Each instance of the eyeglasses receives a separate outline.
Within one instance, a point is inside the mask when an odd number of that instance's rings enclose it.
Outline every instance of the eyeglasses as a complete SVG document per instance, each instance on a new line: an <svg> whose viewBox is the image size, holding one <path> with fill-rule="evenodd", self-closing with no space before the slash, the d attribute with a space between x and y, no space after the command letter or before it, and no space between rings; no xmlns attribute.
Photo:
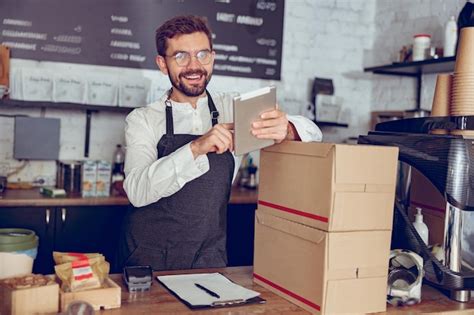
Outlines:
<svg viewBox="0 0 474 315"><path fill-rule="evenodd" d="M191 61L191 55L189 52L181 51L174 54L175 55L167 56L165 54L165 57L169 57L174 58L178 66L188 66ZM212 53L210 50L206 49L205 50L201 50L194 54L194 56L198 61L201 65L206 65L210 63L212 59Z"/></svg>

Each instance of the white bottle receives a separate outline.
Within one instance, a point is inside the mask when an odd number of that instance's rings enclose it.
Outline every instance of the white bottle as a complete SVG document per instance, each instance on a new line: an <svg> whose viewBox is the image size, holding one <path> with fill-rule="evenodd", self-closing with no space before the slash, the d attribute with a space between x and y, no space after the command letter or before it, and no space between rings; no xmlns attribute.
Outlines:
<svg viewBox="0 0 474 315"><path fill-rule="evenodd" d="M421 212L422 210L423 209L416 207L417 212L415 215L415 220L413 224L418 233L426 245L428 245L428 239L429 233L427 225L423 222L423 216Z"/></svg>
<svg viewBox="0 0 474 315"><path fill-rule="evenodd" d="M446 57L450 57L455 55L456 54L457 32L457 24L454 16L451 16L451 17L447 24L446 25L445 29L444 46L444 51L443 56Z"/></svg>

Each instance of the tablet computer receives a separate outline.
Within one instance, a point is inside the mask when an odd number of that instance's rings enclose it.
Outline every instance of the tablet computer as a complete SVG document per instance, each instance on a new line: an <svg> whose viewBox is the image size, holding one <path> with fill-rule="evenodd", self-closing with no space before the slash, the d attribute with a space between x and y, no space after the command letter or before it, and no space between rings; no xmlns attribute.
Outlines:
<svg viewBox="0 0 474 315"><path fill-rule="evenodd" d="M273 139L257 139L251 132L251 124L255 121L259 120L261 113L276 108L276 89L274 86L270 86L234 97L233 102L234 128L234 155L240 155L269 146L275 143Z"/></svg>

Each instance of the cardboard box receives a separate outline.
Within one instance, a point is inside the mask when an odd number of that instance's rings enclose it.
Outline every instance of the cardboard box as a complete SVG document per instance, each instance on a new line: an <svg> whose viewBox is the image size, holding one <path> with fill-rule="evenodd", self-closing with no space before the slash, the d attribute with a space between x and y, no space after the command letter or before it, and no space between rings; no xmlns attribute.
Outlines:
<svg viewBox="0 0 474 315"><path fill-rule="evenodd" d="M65 292L60 289L60 307L62 312L66 311L67 308L70 303L77 300L85 301L89 303L93 306L94 310L106 309L119 308L121 305L121 287L109 278L107 278L102 288L88 290L75 292Z"/></svg>
<svg viewBox="0 0 474 315"><path fill-rule="evenodd" d="M95 197L96 195L97 168L97 164L96 161L88 160L83 162L82 171L82 187L81 191L82 193L82 197Z"/></svg>
<svg viewBox="0 0 474 315"><path fill-rule="evenodd" d="M4 286L0 286L0 314L5 315L24 315L44 313L51 313L55 314L58 313L59 307L59 285L55 283L53 284L37 287L21 289L12 289Z"/></svg>
<svg viewBox="0 0 474 315"><path fill-rule="evenodd" d="M388 266L391 231L327 232L315 228L274 216L270 210L258 209L256 213L255 236L254 277L255 282L311 312L319 314L356 314L385 311Z"/></svg>
<svg viewBox="0 0 474 315"><path fill-rule="evenodd" d="M97 173L96 192L96 196L99 197L106 197L110 196L111 181L112 167L110 162L106 161L98 161L97 164Z"/></svg>
<svg viewBox="0 0 474 315"><path fill-rule="evenodd" d="M289 141L263 149L261 153L260 164L259 208L272 210L274 215L328 231L387 230L391 230L392 224L398 156L398 148L392 147L319 143L305 143L293 141Z"/></svg>

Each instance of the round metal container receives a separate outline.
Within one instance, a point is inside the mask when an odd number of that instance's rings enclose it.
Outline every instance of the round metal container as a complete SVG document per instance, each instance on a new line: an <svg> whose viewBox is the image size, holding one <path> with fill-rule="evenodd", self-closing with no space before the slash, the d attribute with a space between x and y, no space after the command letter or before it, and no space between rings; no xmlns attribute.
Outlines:
<svg viewBox="0 0 474 315"><path fill-rule="evenodd" d="M81 180L82 162L78 161L57 161L57 165L56 186L59 188L63 188L68 194L75 193L81 193Z"/></svg>

